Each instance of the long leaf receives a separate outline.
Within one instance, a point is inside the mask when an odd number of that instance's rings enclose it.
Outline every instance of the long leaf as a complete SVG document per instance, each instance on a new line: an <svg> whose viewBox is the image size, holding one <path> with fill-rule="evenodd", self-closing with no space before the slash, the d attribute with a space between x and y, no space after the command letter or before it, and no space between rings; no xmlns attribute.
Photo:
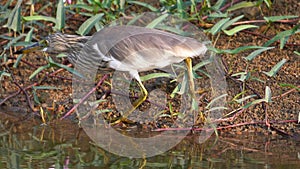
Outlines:
<svg viewBox="0 0 300 169"><path fill-rule="evenodd" d="M141 81L146 81L152 79L161 77L172 78L173 76L171 74L167 73L153 73L140 77L141 79Z"/></svg>
<svg viewBox="0 0 300 169"><path fill-rule="evenodd" d="M272 3L272 1L270 0L263 0L269 9L271 7Z"/></svg>
<svg viewBox="0 0 300 169"><path fill-rule="evenodd" d="M17 37L12 39L9 43L4 46L4 50L7 50L19 40L25 36L26 35L22 34L21 35Z"/></svg>
<svg viewBox="0 0 300 169"><path fill-rule="evenodd" d="M271 77L275 76L280 69L287 60L285 59L283 59L279 62L268 72L263 71L263 73L270 77Z"/></svg>
<svg viewBox="0 0 300 169"><path fill-rule="evenodd" d="M222 27L222 30L225 30L234 23L243 18L244 16L245 15L242 15L238 16L225 23Z"/></svg>
<svg viewBox="0 0 300 169"><path fill-rule="evenodd" d="M155 19L145 27L149 28L154 28L159 24L170 15L166 14L164 14L160 16Z"/></svg>
<svg viewBox="0 0 300 169"><path fill-rule="evenodd" d="M214 35L219 32L224 24L230 20L230 18L226 18L224 19L223 19L218 22L211 28L209 32L213 35Z"/></svg>
<svg viewBox="0 0 300 169"><path fill-rule="evenodd" d="M22 18L23 20L28 21L37 21L38 20L49 21L53 23L56 23L56 19L52 17L43 16L39 15L35 15L37 16L27 16Z"/></svg>
<svg viewBox="0 0 300 169"><path fill-rule="evenodd" d="M227 9L228 12L243 8L252 7L256 5L256 3L255 2L251 2L243 1L241 2L236 4Z"/></svg>
<svg viewBox="0 0 300 169"><path fill-rule="evenodd" d="M52 86L33 86L33 89L38 90L51 90L56 89L60 90L61 88L56 87Z"/></svg>
<svg viewBox="0 0 300 169"><path fill-rule="evenodd" d="M226 53L231 54L236 54L246 50L255 49L259 49L264 48L266 47L256 46L244 46L233 49L229 49L223 50L215 48L208 46L208 49L218 54L222 54Z"/></svg>
<svg viewBox="0 0 300 169"><path fill-rule="evenodd" d="M66 70L73 74L74 74L80 77L84 77L79 73L74 70L74 69L69 67L65 65L54 62L52 58L50 57L48 58L50 66L54 66L65 69Z"/></svg>
<svg viewBox="0 0 300 169"><path fill-rule="evenodd" d="M27 34L25 40L25 42L31 42L34 29L35 28L31 28L29 32Z"/></svg>
<svg viewBox="0 0 300 169"><path fill-rule="evenodd" d="M29 77L29 79L30 79L34 78L37 74L45 69L49 68L50 66L50 64L49 64L42 66L35 70Z"/></svg>
<svg viewBox="0 0 300 169"><path fill-rule="evenodd" d="M295 34L296 31L297 33L299 26L300 28L300 24L297 25L293 28L291 30L287 30L279 33L271 39L264 44L263 46L268 46L277 41L281 39L283 39L292 35ZM281 43L280 48L281 50L283 47ZM288 39L285 39L285 43L287 40Z"/></svg>
<svg viewBox="0 0 300 169"><path fill-rule="evenodd" d="M290 15L286 16L278 16L264 17L264 21L265 20L268 22L273 22L285 19L290 19L297 18L300 16L293 15Z"/></svg>
<svg viewBox="0 0 300 169"><path fill-rule="evenodd" d="M271 101L272 93L271 95L271 90L268 85L267 87L266 85L265 92L265 98L264 98L267 103L270 103Z"/></svg>
<svg viewBox="0 0 300 169"><path fill-rule="evenodd" d="M195 71L204 66L212 62L211 60L207 59L205 60L204 60L194 66L193 67L193 71Z"/></svg>
<svg viewBox="0 0 300 169"><path fill-rule="evenodd" d="M183 36L188 36L192 34L190 32L186 32L184 31L171 26L162 25L158 25L154 28L164 30L170 32Z"/></svg>
<svg viewBox="0 0 300 169"><path fill-rule="evenodd" d="M6 25L3 26L5 27L9 27L7 28L11 29L16 32L21 30L21 6L22 0L18 0L17 4L16 5L9 15L8 20Z"/></svg>
<svg viewBox="0 0 300 169"><path fill-rule="evenodd" d="M210 8L216 11L220 11L218 10L227 2L224 0L219 0Z"/></svg>
<svg viewBox="0 0 300 169"><path fill-rule="evenodd" d="M246 104L246 105L242 107L245 109L246 109L253 105L255 105L259 103L265 102L265 99L259 99L255 100Z"/></svg>
<svg viewBox="0 0 300 169"><path fill-rule="evenodd" d="M223 30L225 34L229 35L230 36L234 35L236 33L246 29L254 28L258 28L258 26L254 25L250 25L246 24L248 25L243 25L237 26L230 30Z"/></svg>
<svg viewBox="0 0 300 169"><path fill-rule="evenodd" d="M68 9L77 8L83 9L89 12L93 12L94 11L94 7L89 5L83 4L75 4L73 5L69 5L64 8Z"/></svg>
<svg viewBox="0 0 300 169"><path fill-rule="evenodd" d="M185 16L185 12L184 5L182 0L177 0L177 11L180 15L180 18L184 18Z"/></svg>
<svg viewBox="0 0 300 169"><path fill-rule="evenodd" d="M240 104L247 100L251 98L257 97L257 95L253 94L255 95L249 95L240 99L236 99L235 101Z"/></svg>
<svg viewBox="0 0 300 169"><path fill-rule="evenodd" d="M227 94L223 94L221 95L216 97L208 103L206 107L204 108L209 109L210 109L211 105L213 105L213 103L217 102L218 100L219 102L221 98L222 100L221 100L223 103L223 100L226 96L227 98Z"/></svg>
<svg viewBox="0 0 300 169"><path fill-rule="evenodd" d="M224 18L228 17L228 13L221 13L217 12L219 13L213 13L209 15L208 14L208 18L212 19L215 18Z"/></svg>
<svg viewBox="0 0 300 169"><path fill-rule="evenodd" d="M300 87L298 87L292 84L282 83L280 83L279 86L283 87L287 87L295 89L299 91L300 93Z"/></svg>
<svg viewBox="0 0 300 169"><path fill-rule="evenodd" d="M251 53L246 57L243 58L246 59L248 61L250 61L258 55L263 52L267 50L273 49L275 47L264 47L264 48L256 50Z"/></svg>
<svg viewBox="0 0 300 169"><path fill-rule="evenodd" d="M104 15L102 12L101 14L97 14L94 16L85 21L79 28L77 32L76 30L77 33L81 35L85 35L90 32L90 31L95 25Z"/></svg>
<svg viewBox="0 0 300 169"><path fill-rule="evenodd" d="M128 4L134 4L139 5L145 7L149 9L153 12L157 12L159 10L153 6L150 5L150 4L138 1L128 1Z"/></svg>
<svg viewBox="0 0 300 169"><path fill-rule="evenodd" d="M65 26L65 9L63 0L59 0L58 7L57 5L56 18L56 22L55 29L58 30L62 30Z"/></svg>

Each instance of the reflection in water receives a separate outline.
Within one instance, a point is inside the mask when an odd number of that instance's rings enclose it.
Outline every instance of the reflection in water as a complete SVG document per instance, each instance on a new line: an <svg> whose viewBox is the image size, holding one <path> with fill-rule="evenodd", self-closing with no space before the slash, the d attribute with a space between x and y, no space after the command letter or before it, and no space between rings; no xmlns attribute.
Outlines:
<svg viewBox="0 0 300 169"><path fill-rule="evenodd" d="M280 136L268 136L256 134L238 135L227 135L221 134L218 139L212 136L208 141L203 144L197 144L199 137L195 134L188 136L179 144L171 150L160 155L145 159L133 159L122 157L109 153L94 145L81 129L78 128L76 124L66 121L59 121L48 126L42 126L36 125L33 127L34 122L26 121L26 126L21 128L11 124L0 121L0 149L1 159L0 168L137 168L143 166L146 168L299 168L300 164L299 153L300 153L299 140L291 138L280 138ZM135 132L137 135L141 133Z"/></svg>
<svg viewBox="0 0 300 169"><path fill-rule="evenodd" d="M269 136L255 134L233 136L221 134L220 138L213 137L203 144L197 144L199 137L195 134L188 136L179 144L171 150L163 154L153 157L145 159L131 159L119 156L109 153L94 145L81 129L78 128L76 124L65 121L60 121L55 124L47 126L40 126L33 122L29 122L23 123L23 128L9 122L5 123L1 120L0 127L0 151L1 157L0 168L126 168L130 167L135 168L142 166L149 168L300 168L300 163L299 154L300 150L299 141L292 139L281 139L277 136L273 138Z"/></svg>

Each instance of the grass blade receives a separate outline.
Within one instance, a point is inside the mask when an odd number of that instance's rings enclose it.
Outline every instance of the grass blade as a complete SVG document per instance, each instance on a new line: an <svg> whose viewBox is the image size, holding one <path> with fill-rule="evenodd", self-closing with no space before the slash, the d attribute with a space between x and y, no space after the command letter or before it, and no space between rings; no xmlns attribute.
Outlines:
<svg viewBox="0 0 300 169"><path fill-rule="evenodd" d="M253 105L255 105L259 103L265 102L265 99L259 99L255 100L246 104L246 105L242 107L245 109L246 109Z"/></svg>
<svg viewBox="0 0 300 169"><path fill-rule="evenodd" d="M256 56L265 51L268 50L275 48L276 47L264 47L264 48L256 50L251 53L246 57L243 58L246 59L248 61L250 61L256 57Z"/></svg>
<svg viewBox="0 0 300 169"><path fill-rule="evenodd" d="M32 79L33 78L39 73L45 69L49 68L50 66L51 68L50 64L48 64L43 66L42 66L35 70L29 77L29 79Z"/></svg>
<svg viewBox="0 0 300 169"><path fill-rule="evenodd" d="M281 20L288 19L298 18L300 16L293 15L290 15L286 16L278 16L264 17L264 21L265 20L268 22L273 22Z"/></svg>
<svg viewBox="0 0 300 169"><path fill-rule="evenodd" d="M62 30L65 26L65 9L63 0L59 0L56 13L56 20L55 24L56 22L55 29L58 30Z"/></svg>
<svg viewBox="0 0 300 169"><path fill-rule="evenodd" d="M297 25L293 28L291 30L287 30L279 33L271 39L264 44L263 46L265 46L265 47L270 45L276 41L280 40L281 39L284 39L284 40L284 44L283 42L281 42L282 44L280 44L280 49L283 49L283 46L281 45L284 45L287 40L286 38L285 40L284 38L288 37L296 33L294 32L297 32L299 27L300 27L300 24Z"/></svg>
<svg viewBox="0 0 300 169"><path fill-rule="evenodd" d="M217 12L219 13L213 13L209 15L208 14L208 18L212 19L217 18L224 18L228 17L228 13L221 13Z"/></svg>
<svg viewBox="0 0 300 169"><path fill-rule="evenodd" d="M292 84L282 83L280 83L279 86L283 87L287 87L298 90L300 93L300 88Z"/></svg>
<svg viewBox="0 0 300 169"><path fill-rule="evenodd" d="M25 42L31 42L34 29L35 28L31 28L27 35L26 34Z"/></svg>
<svg viewBox="0 0 300 169"><path fill-rule="evenodd" d="M193 67L193 71L195 71L204 66L208 64L212 63L212 61L208 59L207 59L205 60L204 60L194 66Z"/></svg>
<svg viewBox="0 0 300 169"><path fill-rule="evenodd" d="M56 23L56 19L52 17L43 16L39 15L35 15L37 16L31 16L23 17L22 19L25 21L39 21L37 20L49 21L53 23Z"/></svg>
<svg viewBox="0 0 300 169"><path fill-rule="evenodd" d="M271 77L275 76L280 69L287 60L285 59L283 59L279 62L268 72L263 71L263 73L270 77Z"/></svg>
<svg viewBox="0 0 300 169"><path fill-rule="evenodd" d="M212 108L211 107L211 104L212 106L214 102L215 104L215 102L220 100L221 98L222 100L225 99L228 95L227 94L223 94L221 95L214 98L212 98L214 99L210 101L205 108L208 109Z"/></svg>
<svg viewBox="0 0 300 169"><path fill-rule="evenodd" d="M184 5L182 0L177 0L177 12L179 13L180 17L181 18L185 18L185 12Z"/></svg>
<svg viewBox="0 0 300 169"><path fill-rule="evenodd" d="M21 9L20 5L21 7L22 0L18 0L17 4L16 5L9 15L8 20L6 25L4 25L4 27L8 27L8 28L13 30L13 31L17 32L21 30Z"/></svg>
<svg viewBox="0 0 300 169"><path fill-rule="evenodd" d="M155 19L145 27L149 28L154 28L159 24L170 15L168 14L164 14L160 16Z"/></svg>
<svg viewBox="0 0 300 169"><path fill-rule="evenodd" d="M141 78L141 81L145 81L156 78L164 77L168 78L172 78L173 76L171 74L167 73L150 73L152 74L148 74L139 78Z"/></svg>
<svg viewBox="0 0 300 169"><path fill-rule="evenodd" d="M253 94L254 95L249 95L244 97L240 99L236 99L235 101L240 104L241 104L245 101L252 98L257 97L257 95Z"/></svg>
<svg viewBox="0 0 300 169"><path fill-rule="evenodd" d="M265 98L264 98L267 103L271 103L271 96L272 98L271 92L271 88L270 90L269 86L266 86L265 91Z"/></svg>
<svg viewBox="0 0 300 169"><path fill-rule="evenodd" d="M158 25L154 28L164 30L170 32L183 36L188 36L192 34L188 32L186 32L181 30L170 26L162 25Z"/></svg>
<svg viewBox="0 0 300 169"><path fill-rule="evenodd" d="M234 18L227 22L223 25L222 30L225 30L234 23L243 18L244 16L245 15L241 15L239 16Z"/></svg>
<svg viewBox="0 0 300 169"><path fill-rule="evenodd" d="M213 35L214 35L219 32L224 24L230 20L230 18L226 18L224 19L223 19L218 22L211 28L209 32Z"/></svg>
<svg viewBox="0 0 300 169"><path fill-rule="evenodd" d="M146 8L147 8L153 12L157 12L158 10L158 9L151 5L150 4L138 1L128 1L128 4L134 4L142 6Z"/></svg>
<svg viewBox="0 0 300 169"><path fill-rule="evenodd" d="M102 12L101 14L97 14L94 16L85 21L79 28L77 32L76 30L77 33L81 35L85 35L90 32L90 31L95 25L104 15Z"/></svg>
<svg viewBox="0 0 300 169"><path fill-rule="evenodd" d="M251 2L243 1L241 2L236 4L227 9L227 12L233 11L239 9L243 8L252 7L256 5L256 3L255 2Z"/></svg>
<svg viewBox="0 0 300 169"><path fill-rule="evenodd" d="M53 66L65 69L66 70L73 74L74 74L80 77L84 77L79 73L74 70L74 69L69 67L65 65L54 62L52 58L50 57L48 58L50 66L50 67Z"/></svg>
<svg viewBox="0 0 300 169"><path fill-rule="evenodd" d="M244 46L233 49L232 50L230 49L223 50L215 48L208 46L208 49L216 53L217 54L226 54L224 53L232 54L236 54L246 50L255 49L259 49L264 48L266 47L256 46Z"/></svg>
<svg viewBox="0 0 300 169"><path fill-rule="evenodd" d="M234 35L236 33L246 29L254 28L258 28L259 27L255 25L251 25L245 24L247 25L243 25L237 26L230 30L223 30L225 34L229 35L230 36Z"/></svg>
<svg viewBox="0 0 300 169"><path fill-rule="evenodd" d="M272 1L270 0L263 0L269 9L271 7L272 3Z"/></svg>
<svg viewBox="0 0 300 169"><path fill-rule="evenodd" d="M56 89L60 90L62 88L51 86L33 86L32 88L35 90L51 90Z"/></svg>
<svg viewBox="0 0 300 169"><path fill-rule="evenodd" d="M7 50L18 41L26 35L22 34L21 35L17 37L12 39L9 43L5 45L3 49L6 50Z"/></svg>
<svg viewBox="0 0 300 169"><path fill-rule="evenodd" d="M91 6L84 4L76 4L72 5L69 5L64 8L69 9L76 8L85 10L89 12L93 12L94 11L94 7L92 6Z"/></svg>

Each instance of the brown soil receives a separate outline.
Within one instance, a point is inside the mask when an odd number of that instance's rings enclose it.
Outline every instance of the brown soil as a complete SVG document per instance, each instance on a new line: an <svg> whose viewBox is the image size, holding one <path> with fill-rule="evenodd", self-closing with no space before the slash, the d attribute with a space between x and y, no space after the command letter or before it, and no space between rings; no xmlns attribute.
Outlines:
<svg viewBox="0 0 300 169"><path fill-rule="evenodd" d="M221 130L225 132L229 130L238 133L243 131L254 132L268 132L264 123L250 124L251 122L264 122L266 111L268 114L268 120L271 122L281 121L281 123L272 123L271 128L274 134L282 131L288 133L300 132L299 124L296 122L300 111L300 94L299 90L280 86L280 84L289 84L300 87L300 65L300 57L292 52L300 50L300 38L299 33L290 38L287 45L280 51L278 43L271 46L277 45L275 49L263 53L248 64L242 59L251 52L245 52L235 55L221 55L228 73L228 94L229 108L224 115L239 107L237 103L231 102L234 97L242 91L243 85L229 76L232 74L243 71L250 71L251 75L265 81L265 83L254 80L247 81L245 88L247 92L245 95L256 93L263 97L265 92L265 87L270 86L272 93L272 103L253 106L244 111L232 121L227 121L220 124L221 127L236 124L249 123L250 125L243 125ZM11 54L12 48L11 51L5 51L9 59L5 62L1 62L0 71L5 70L9 73L11 73L11 77L3 76L0 82L0 102L7 98L0 106L1 120L10 119L9 122L20 122L20 120L11 120L21 118L22 123L28 118L35 117L31 115L36 115L40 120L39 113L42 110L49 113L46 120L47 122L60 117L73 107L71 93L72 75L66 71L62 71L52 76L47 76L46 70L39 74L34 78L29 81L29 76L40 66L47 64L45 58L41 52L38 52L24 56L18 66L14 69L13 65L16 61L16 56ZM279 32L291 29L296 23L273 23L269 25L262 24L259 29L242 32L230 37L222 34L216 41L216 47L222 49L233 49L241 46L254 45L261 46L270 38L274 36ZM271 10L263 7L261 12L256 9L249 9L246 16L249 20L254 19L261 19L263 15L267 16L288 15L299 15L299 9L300 5L297 0L291 0L287 1L275 1ZM69 27L64 31L73 35L85 19L78 15L67 14L67 24ZM33 94L34 89L31 87L27 90L14 95L18 91L37 82L45 77L45 79L39 86L50 86L60 88L52 90L35 90L41 103L41 105L34 103ZM278 73L276 77L268 77L261 72L268 71L277 63L283 59L287 59L287 61ZM45 22L45 30L41 29L35 31L35 35L39 35L44 38L51 30L52 25ZM106 93L103 91L109 91L109 85L104 85L101 90L99 88L99 97ZM2 35L13 36L13 34L7 32L7 28L1 27L0 31ZM104 109L114 107L111 102L107 102L102 105ZM52 15L52 9L48 8L42 13L46 15ZM9 42L3 39L0 44L2 49ZM48 74L56 70L47 70ZM58 62L66 63L60 59L57 59ZM234 16L241 15L237 11ZM35 37L37 40L41 37Z"/></svg>

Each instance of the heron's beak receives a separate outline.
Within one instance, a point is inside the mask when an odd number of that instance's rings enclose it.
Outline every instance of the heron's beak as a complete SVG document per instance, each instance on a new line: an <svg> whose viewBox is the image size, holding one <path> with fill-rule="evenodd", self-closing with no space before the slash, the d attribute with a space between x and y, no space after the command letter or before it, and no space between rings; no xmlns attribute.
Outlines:
<svg viewBox="0 0 300 169"><path fill-rule="evenodd" d="M34 44L23 48L13 53L16 54L24 54L39 50L40 50L46 47L45 44L44 40L41 41L36 43L34 43Z"/></svg>

